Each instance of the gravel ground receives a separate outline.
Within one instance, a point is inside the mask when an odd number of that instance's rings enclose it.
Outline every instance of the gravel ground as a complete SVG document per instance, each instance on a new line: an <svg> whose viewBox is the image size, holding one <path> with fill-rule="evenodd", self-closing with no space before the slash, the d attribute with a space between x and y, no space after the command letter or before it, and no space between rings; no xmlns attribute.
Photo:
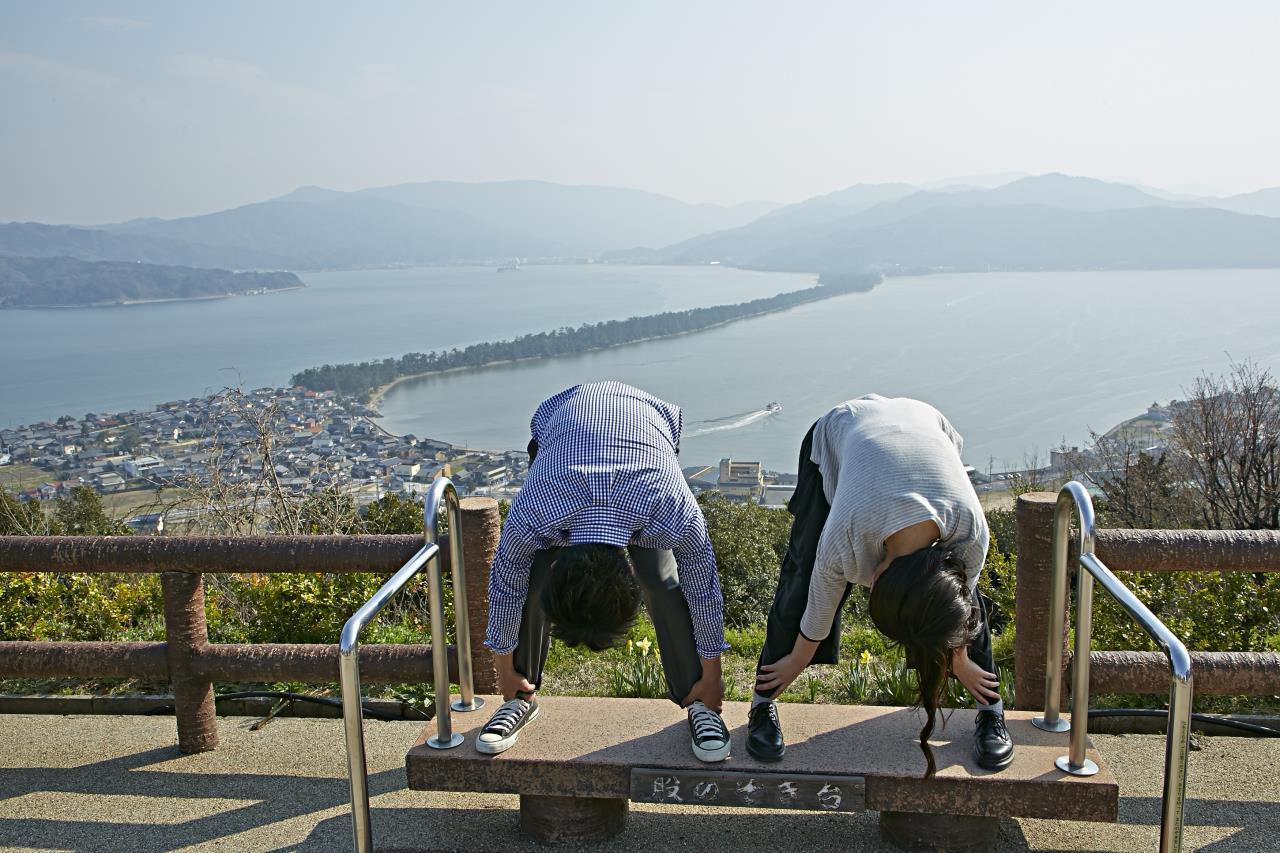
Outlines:
<svg viewBox="0 0 1280 853"><path fill-rule="evenodd" d="M341 728L338 720L278 719L254 733L247 718L220 719L222 744L216 752L184 757L176 750L173 718L10 715L0 729L0 848L7 850L147 851L170 850L350 850L351 841ZM377 847L422 850L510 851L545 850L519 837L516 796L411 792L405 789L403 755L422 727L416 723L370 721L365 725ZM881 851L877 814L840 815L633 805L626 834L596 849L615 851L743 850ZM1280 850L1280 739L1202 738L1191 758L1186 827L1186 850L1250 851ZM1163 745L1161 736L1097 736L1094 741L1122 785L1119 824L1095 824L1023 819L1003 821L1000 851L1132 851L1156 849Z"/></svg>

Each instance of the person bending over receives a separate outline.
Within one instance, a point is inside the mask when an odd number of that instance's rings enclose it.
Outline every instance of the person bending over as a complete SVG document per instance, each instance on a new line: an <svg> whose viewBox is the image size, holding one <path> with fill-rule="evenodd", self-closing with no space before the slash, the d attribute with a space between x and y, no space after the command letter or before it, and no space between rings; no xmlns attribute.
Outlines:
<svg viewBox="0 0 1280 853"><path fill-rule="evenodd" d="M786 748L774 699L811 663L838 663L840 611L855 582L870 588L869 610L874 626L905 649L908 666L917 669L925 721L919 740L930 778L937 768L928 743L949 672L961 682L978 704L973 757L982 768L999 771L1013 760L1013 744L1006 729L991 646L986 604L975 588L988 549L989 533L982 509L961 460L962 438L939 411L920 401L871 394L836 406L813 425L801 445L797 487L788 507L795 517L767 626L749 718L747 751L761 761L780 761Z"/></svg>
<svg viewBox="0 0 1280 853"><path fill-rule="evenodd" d="M479 752L494 754L507 750L539 713L537 698L551 637L600 652L625 641L643 599L652 618L670 699L687 709L693 752L703 762L729 758L730 738L720 715L724 692L720 658L724 650L723 605L715 559L702 514L683 477L677 458L682 421L681 409L618 381L576 385L539 404L531 421L530 465L526 482L510 508L491 569L486 644L495 654L503 700L476 740Z"/></svg>

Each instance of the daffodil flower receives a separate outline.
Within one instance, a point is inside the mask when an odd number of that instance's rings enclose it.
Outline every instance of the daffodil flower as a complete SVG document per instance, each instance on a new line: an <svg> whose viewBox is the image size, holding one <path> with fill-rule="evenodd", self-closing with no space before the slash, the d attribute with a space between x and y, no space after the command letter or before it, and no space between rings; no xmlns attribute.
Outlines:
<svg viewBox="0 0 1280 853"><path fill-rule="evenodd" d="M865 650L861 653L859 659L860 663L864 666L869 665L872 659L872 656L869 651Z"/></svg>
<svg viewBox="0 0 1280 853"><path fill-rule="evenodd" d="M647 655L650 651L652 643L648 638L644 638L634 644L639 648L642 655Z"/></svg>

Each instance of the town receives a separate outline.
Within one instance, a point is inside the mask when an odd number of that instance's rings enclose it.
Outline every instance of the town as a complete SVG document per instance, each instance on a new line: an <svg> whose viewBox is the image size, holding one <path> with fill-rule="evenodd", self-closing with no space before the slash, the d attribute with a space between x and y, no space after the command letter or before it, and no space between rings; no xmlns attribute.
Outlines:
<svg viewBox="0 0 1280 853"><path fill-rule="evenodd" d="M470 449L434 439L388 433L374 421L379 413L354 398L294 387L223 391L213 395L163 403L150 410L65 416L54 421L0 430L0 485L24 501L53 500L82 485L105 496L133 494L138 498L119 505L138 510L124 520L137 531L163 529L166 503L162 494L205 489L216 483L225 489L247 486L264 476L264 452L269 453L272 485L295 498L334 487L362 507L387 494L418 497L440 476L450 477L461 493L511 500L523 484L529 461L526 451ZM714 465L690 465L682 470L694 493L715 490L732 500L783 508L794 490L796 474L766 470L761 463L724 458ZM1013 480L1049 482L1082 463L1093 464L1092 451L1066 447L1052 451L1045 467L1031 461L1023 470L995 473L968 469L980 495L1001 495ZM1111 429L1106 436L1123 436L1158 454L1176 402L1165 408L1154 403L1148 411ZM21 470L28 476L4 475Z"/></svg>
<svg viewBox="0 0 1280 853"><path fill-rule="evenodd" d="M462 494L512 499L523 484L529 461L526 451L469 449L434 439L388 433L374 422L377 412L353 398L295 387L228 390L212 395L158 404L152 410L85 414L0 431L0 485L24 501L55 500L78 486L88 486L104 496L134 493L139 499L126 504L146 509L125 519L135 530L153 532L164 525L164 493L207 489L216 483L228 490L249 485L262 477L264 447L269 447L272 483L295 498L334 487L353 498L360 507L389 494L418 497L440 476L450 477ZM691 466L683 469L693 491L717 490L732 499L783 507L794 487L795 475L764 470L760 463L723 460L716 466ZM25 470L31 477L5 476L6 471Z"/></svg>

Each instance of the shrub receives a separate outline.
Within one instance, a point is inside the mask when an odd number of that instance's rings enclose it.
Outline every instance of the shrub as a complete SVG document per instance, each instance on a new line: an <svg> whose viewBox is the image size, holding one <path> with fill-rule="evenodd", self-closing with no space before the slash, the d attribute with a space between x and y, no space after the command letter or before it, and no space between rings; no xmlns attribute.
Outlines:
<svg viewBox="0 0 1280 853"><path fill-rule="evenodd" d="M724 601L725 624L730 627L741 627L764 622L773 599L781 558L786 552L792 519L790 513L753 504L733 502L717 493L705 493L698 499L707 523L707 528L715 551Z"/></svg>

